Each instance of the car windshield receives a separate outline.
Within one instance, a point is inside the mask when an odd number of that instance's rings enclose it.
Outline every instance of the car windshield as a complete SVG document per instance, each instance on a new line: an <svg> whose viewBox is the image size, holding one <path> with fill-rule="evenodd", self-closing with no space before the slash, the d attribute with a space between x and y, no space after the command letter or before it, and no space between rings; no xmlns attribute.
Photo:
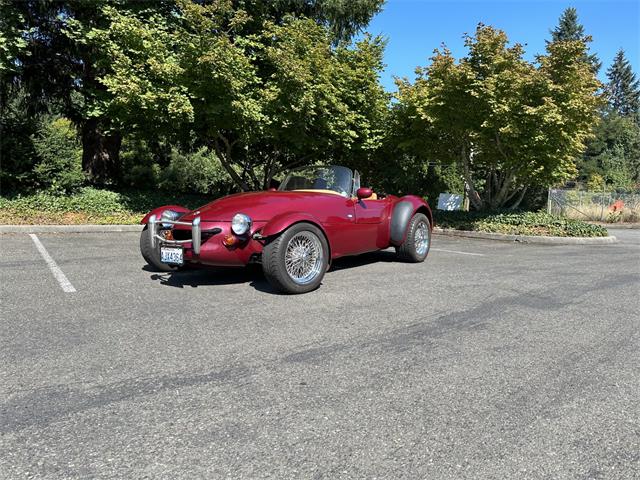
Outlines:
<svg viewBox="0 0 640 480"><path fill-rule="evenodd" d="M305 167L291 171L286 177L278 189L282 191L303 190L316 190L328 192L334 192L347 197L351 195L353 184L353 174L351 170L345 167L339 166L326 166L320 167L317 166L313 167Z"/></svg>

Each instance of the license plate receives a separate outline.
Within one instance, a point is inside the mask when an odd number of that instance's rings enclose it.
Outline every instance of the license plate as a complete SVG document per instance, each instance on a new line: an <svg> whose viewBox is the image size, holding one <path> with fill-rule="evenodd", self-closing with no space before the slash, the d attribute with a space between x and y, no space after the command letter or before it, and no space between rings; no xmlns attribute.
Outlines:
<svg viewBox="0 0 640 480"><path fill-rule="evenodd" d="M161 262L169 264L174 264L181 265L184 263L183 256L183 248L167 247L161 247L160 250Z"/></svg>

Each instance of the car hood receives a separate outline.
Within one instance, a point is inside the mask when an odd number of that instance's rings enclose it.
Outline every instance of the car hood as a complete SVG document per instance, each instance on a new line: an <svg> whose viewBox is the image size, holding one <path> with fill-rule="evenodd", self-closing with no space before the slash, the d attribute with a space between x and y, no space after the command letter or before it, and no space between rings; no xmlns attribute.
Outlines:
<svg viewBox="0 0 640 480"><path fill-rule="evenodd" d="M197 216L200 216L202 221L223 221L230 222L233 216L238 213L247 214L254 222L268 221L276 215L290 211L298 211L306 201L311 200L334 199L342 197L328 193L303 191L266 191L264 192L250 192L235 194L218 199L184 215L181 220L190 221Z"/></svg>

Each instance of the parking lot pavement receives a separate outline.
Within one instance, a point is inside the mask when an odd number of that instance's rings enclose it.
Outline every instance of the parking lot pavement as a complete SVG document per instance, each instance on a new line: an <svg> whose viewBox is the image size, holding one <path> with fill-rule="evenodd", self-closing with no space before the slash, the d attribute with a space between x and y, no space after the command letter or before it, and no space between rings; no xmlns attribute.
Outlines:
<svg viewBox="0 0 640 480"><path fill-rule="evenodd" d="M391 250L337 261L318 291L299 296L274 295L258 269L200 270L161 274L144 270L136 233L37 235L39 242L76 291L66 291L29 235L0 235L1 302L0 343L0 478L438 478L639 478L640 470L640 230L623 231L620 244L605 246L533 246L437 236L427 262L417 265L397 263Z"/></svg>

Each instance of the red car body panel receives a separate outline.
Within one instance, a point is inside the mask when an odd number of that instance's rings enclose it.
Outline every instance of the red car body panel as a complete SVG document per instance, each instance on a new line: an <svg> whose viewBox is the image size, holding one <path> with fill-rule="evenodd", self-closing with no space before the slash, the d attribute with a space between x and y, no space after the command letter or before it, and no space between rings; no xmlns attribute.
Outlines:
<svg viewBox="0 0 640 480"><path fill-rule="evenodd" d="M376 200L350 198L320 191L264 191L235 194L216 200L193 211L177 206L166 206L155 209L143 218L141 223L146 224L153 213L159 218L164 210L169 209L185 214L179 220L187 223L199 216L201 220L201 229L204 234L209 230L218 228L222 231L203 240L199 256L195 258L188 242L185 246L185 261L217 266L241 266L249 263L262 252L264 243L296 223L307 222L314 224L325 234L330 250L331 259L388 248L392 245L390 229L395 206L400 202L410 203L413 215L419 211L425 214L433 226L431 210L422 198L415 196L405 196L401 198L392 195ZM248 215L253 221L249 234L242 237L236 237L236 243L229 248L221 240L234 235L231 229L231 220L236 213ZM173 230L191 230L187 225L174 225Z"/></svg>

